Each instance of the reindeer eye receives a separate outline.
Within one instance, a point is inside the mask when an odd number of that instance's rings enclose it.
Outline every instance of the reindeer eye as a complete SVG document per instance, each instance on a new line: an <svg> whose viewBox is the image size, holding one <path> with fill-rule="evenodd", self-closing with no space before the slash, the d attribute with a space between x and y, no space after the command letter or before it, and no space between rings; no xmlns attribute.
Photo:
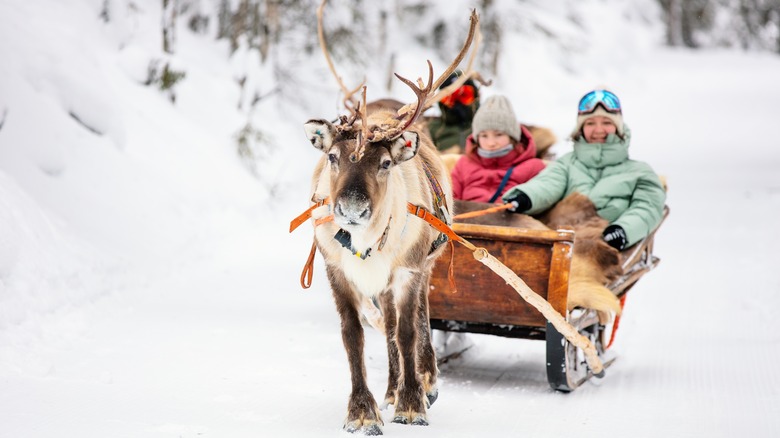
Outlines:
<svg viewBox="0 0 780 438"><path fill-rule="evenodd" d="M385 160L381 162L381 168L386 170L389 169L392 163L392 161L388 159Z"/></svg>
<svg viewBox="0 0 780 438"><path fill-rule="evenodd" d="M329 154L328 155L328 159L331 164L335 164L337 163L337 159L336 154L332 153L331 153Z"/></svg>

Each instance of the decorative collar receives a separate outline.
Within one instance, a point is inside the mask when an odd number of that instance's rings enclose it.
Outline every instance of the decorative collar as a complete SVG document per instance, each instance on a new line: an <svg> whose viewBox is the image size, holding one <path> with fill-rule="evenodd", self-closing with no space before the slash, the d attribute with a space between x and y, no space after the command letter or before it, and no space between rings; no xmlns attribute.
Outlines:
<svg viewBox="0 0 780 438"><path fill-rule="evenodd" d="M372 251L372 246L363 251L359 251L352 246L351 239L351 234L347 231L343 229L340 229L333 238L337 241L345 248L349 250L352 254L358 257L362 260L364 260L370 256ZM377 242L377 251L381 251L386 242L390 227L392 216L388 220L388 224Z"/></svg>

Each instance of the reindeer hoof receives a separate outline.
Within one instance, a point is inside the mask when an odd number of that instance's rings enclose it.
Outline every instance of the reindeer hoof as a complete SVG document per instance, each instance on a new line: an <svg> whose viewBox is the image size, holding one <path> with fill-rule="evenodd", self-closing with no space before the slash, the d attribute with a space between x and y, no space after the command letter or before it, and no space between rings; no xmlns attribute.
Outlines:
<svg viewBox="0 0 780 438"><path fill-rule="evenodd" d="M396 415L393 420L393 423L404 424L408 424L422 426L428 426L429 424L424 414L420 414L416 415L410 423L410 418L407 416L402 414L400 415Z"/></svg>
<svg viewBox="0 0 780 438"><path fill-rule="evenodd" d="M374 424L376 425L367 426L362 429L362 431L363 435L370 436L378 436L383 435L383 433L381 429L378 425Z"/></svg>
<svg viewBox="0 0 780 438"><path fill-rule="evenodd" d="M377 436L384 435L379 425L375 424L360 426L354 423L351 423L344 426L344 430L347 432L360 434L368 436Z"/></svg>
<svg viewBox="0 0 780 438"><path fill-rule="evenodd" d="M419 415L414 418L414 419L411 424L413 425L422 426L428 426L427 418L426 420L425 415Z"/></svg>
<svg viewBox="0 0 780 438"><path fill-rule="evenodd" d="M408 419L406 416L402 415L398 415L394 417L392 421L393 423L404 424L408 424Z"/></svg>

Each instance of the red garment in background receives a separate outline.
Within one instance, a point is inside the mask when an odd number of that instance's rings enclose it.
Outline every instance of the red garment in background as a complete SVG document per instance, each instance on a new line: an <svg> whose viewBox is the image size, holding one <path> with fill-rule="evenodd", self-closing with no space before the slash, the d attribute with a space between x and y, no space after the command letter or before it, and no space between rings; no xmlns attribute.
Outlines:
<svg viewBox="0 0 780 438"><path fill-rule="evenodd" d="M477 153L477 145L473 135L468 137L466 143L466 152L457 163L452 172L453 190L454 198L471 201L488 202L498 188L507 171L511 166L515 166L509 180L502 191L502 195L511 188L518 184L526 182L541 171L545 167L545 163L540 159L536 158L536 146L531 134L525 127L521 125L522 134L529 144L524 150L522 143L516 144L514 150L502 157L494 158L482 158ZM501 202L499 197L496 202Z"/></svg>

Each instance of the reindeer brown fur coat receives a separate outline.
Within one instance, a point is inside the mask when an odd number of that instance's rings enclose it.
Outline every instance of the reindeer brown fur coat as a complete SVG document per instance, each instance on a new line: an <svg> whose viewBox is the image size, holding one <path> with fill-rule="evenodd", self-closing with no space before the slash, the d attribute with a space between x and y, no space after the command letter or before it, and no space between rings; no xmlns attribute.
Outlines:
<svg viewBox="0 0 780 438"><path fill-rule="evenodd" d="M432 212L437 210L433 177L438 181L445 205L452 206L452 191L446 169L427 134L413 128L402 132L396 137L361 144L359 132L321 120L310 120L305 126L307 136L315 147L324 153L313 174L312 187L313 199L330 199L332 203L316 210L313 219L320 219L332 212L333 219L315 227L315 241L326 262L327 272L337 309L341 318L343 343L349 360L352 384L344 430L372 435L380 434L382 421L378 406L367 385L363 354L364 338L360 313L366 302L374 301L381 310L380 320L387 339L389 373L384 405L395 405L394 423L427 425L426 406L432 404L438 394L436 361L430 338L427 296L431 272L436 259L443 251L444 246L433 246L441 234L427 223L408 213L409 203ZM390 112L380 110L369 115L366 120L369 132L397 124Z"/></svg>

